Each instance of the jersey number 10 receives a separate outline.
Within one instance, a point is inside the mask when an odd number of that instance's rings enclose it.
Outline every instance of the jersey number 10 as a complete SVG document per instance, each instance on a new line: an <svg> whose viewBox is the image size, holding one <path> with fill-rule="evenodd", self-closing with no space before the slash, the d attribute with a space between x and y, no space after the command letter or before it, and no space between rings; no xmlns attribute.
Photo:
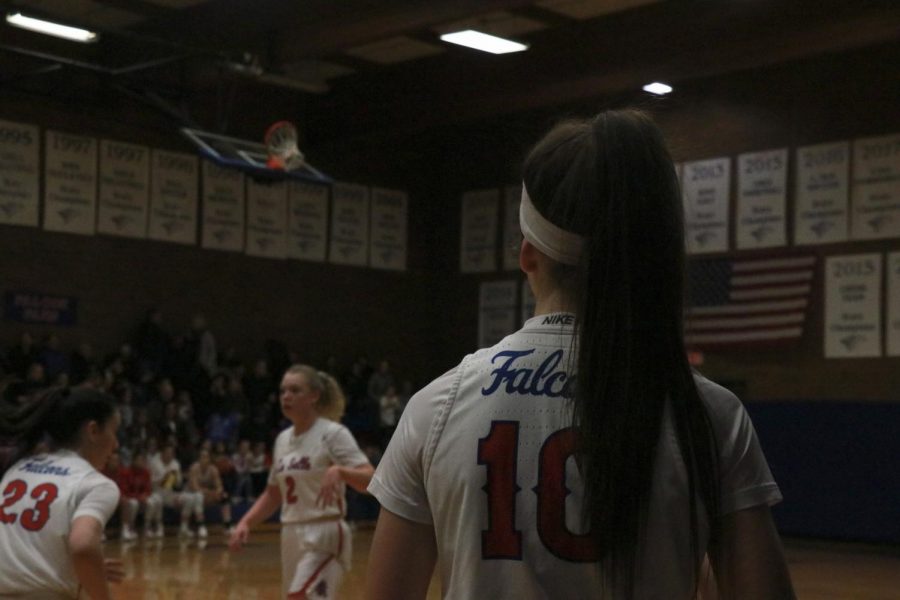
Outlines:
<svg viewBox="0 0 900 600"><path fill-rule="evenodd" d="M522 533L515 528L516 495L521 489L517 483L518 443L519 421L492 421L489 434L478 442L478 464L487 466L487 483L485 488L488 498L488 529L482 532L482 555L484 559L522 559ZM575 431L570 427L554 432L545 440L539 452L538 465L538 483L532 491L537 494L537 530L540 540L549 552L561 559L576 562L595 562L598 558L590 533L574 534L566 527L565 500L569 492L566 486L566 462L575 452Z"/></svg>

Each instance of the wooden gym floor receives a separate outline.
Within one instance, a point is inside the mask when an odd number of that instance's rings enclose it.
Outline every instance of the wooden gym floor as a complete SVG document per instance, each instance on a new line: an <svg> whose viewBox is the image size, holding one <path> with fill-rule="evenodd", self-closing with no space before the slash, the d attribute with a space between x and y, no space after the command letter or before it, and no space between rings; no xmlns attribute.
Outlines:
<svg viewBox="0 0 900 600"><path fill-rule="evenodd" d="M114 598L128 600L204 600L208 599L275 600L280 596L280 557L277 525L265 525L251 535L250 544L240 553L231 555L226 546L227 538L217 526L210 527L210 536L205 543L197 540L182 540L171 535L165 539L122 543L117 540L106 542L107 557L121 557L125 563L126 581L113 588ZM785 545L796 591L800 600L900 600L900 552L878 547L788 540ZM354 566L344 580L341 597L350 600L363 597L366 566L373 532L371 528L361 528L354 533ZM429 600L440 598L439 587L435 579L428 595Z"/></svg>

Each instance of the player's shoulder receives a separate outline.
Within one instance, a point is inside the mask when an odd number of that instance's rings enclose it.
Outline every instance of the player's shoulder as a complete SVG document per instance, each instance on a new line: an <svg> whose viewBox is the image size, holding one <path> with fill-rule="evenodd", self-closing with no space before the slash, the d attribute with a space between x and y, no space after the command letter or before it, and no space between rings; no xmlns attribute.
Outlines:
<svg viewBox="0 0 900 600"><path fill-rule="evenodd" d="M742 402L734 393L722 386L708 379L699 373L695 372L694 379L697 389L710 417L715 424L723 426L733 422L742 416L745 411Z"/></svg>
<svg viewBox="0 0 900 600"><path fill-rule="evenodd" d="M324 437L330 437L336 435L341 435L343 434L352 435L347 427L341 423L322 417L321 417L316 421L316 426Z"/></svg>

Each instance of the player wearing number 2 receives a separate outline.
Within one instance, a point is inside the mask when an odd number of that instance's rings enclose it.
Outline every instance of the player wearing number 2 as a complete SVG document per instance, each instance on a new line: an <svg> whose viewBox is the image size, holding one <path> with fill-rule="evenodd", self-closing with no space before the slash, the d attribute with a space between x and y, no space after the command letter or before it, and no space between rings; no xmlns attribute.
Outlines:
<svg viewBox="0 0 900 600"><path fill-rule="evenodd" d="M535 316L498 344L470 355L411 399L369 488L383 506L370 555L368 594L370 600L424 598L435 563L440 568L444 599L511 598L515 600L605 598L686 600L699 594L701 565L707 553L724 598L793 598L791 583L768 507L781 499L746 413L734 395L690 371L682 334L684 246L681 203L675 171L657 127L638 111L616 111L555 127L534 148L525 162L520 217L523 236L519 260L536 300Z"/></svg>
<svg viewBox="0 0 900 600"><path fill-rule="evenodd" d="M282 412L293 425L280 433L275 442L268 486L236 527L230 541L231 550L237 550L247 541L250 528L264 521L281 506L281 541L283 596L292 600L335 598L343 574L350 568L351 551L349 527L343 519L345 515L344 493L345 484L364 492L373 474L373 468L348 430L338 423L344 409L344 397L337 382L329 375L304 365L290 367L283 377L280 392Z"/></svg>
<svg viewBox="0 0 900 600"><path fill-rule="evenodd" d="M111 598L107 582L122 579L121 562L103 560L101 545L102 528L118 506L119 490L114 483L99 472L118 446L116 436L120 418L110 398L96 391L84 389L56 389L21 407L4 407L0 412L0 436L14 438L18 441L19 457L4 473L0 488L0 598L15 597L44 599L55 598L77 598L82 590L94 600ZM50 442L50 453L34 454L35 449L43 441Z"/></svg>

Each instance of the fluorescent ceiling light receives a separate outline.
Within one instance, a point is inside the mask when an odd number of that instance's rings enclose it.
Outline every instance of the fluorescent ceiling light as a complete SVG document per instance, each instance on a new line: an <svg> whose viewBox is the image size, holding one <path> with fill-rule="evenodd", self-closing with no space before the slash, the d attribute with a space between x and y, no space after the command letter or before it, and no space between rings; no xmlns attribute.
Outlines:
<svg viewBox="0 0 900 600"><path fill-rule="evenodd" d="M643 90L657 95L664 95L669 93L673 91L672 87L666 84L658 82L654 82L643 87Z"/></svg>
<svg viewBox="0 0 900 600"><path fill-rule="evenodd" d="M523 51L527 49L527 45L502 38L490 35L473 30L465 30L442 35L440 39L444 41L491 53L496 54L502 54Z"/></svg>
<svg viewBox="0 0 900 600"><path fill-rule="evenodd" d="M87 43L96 41L98 37L96 33L83 29L25 16L20 13L12 13L7 15L6 20L10 25L37 32L69 40Z"/></svg>

